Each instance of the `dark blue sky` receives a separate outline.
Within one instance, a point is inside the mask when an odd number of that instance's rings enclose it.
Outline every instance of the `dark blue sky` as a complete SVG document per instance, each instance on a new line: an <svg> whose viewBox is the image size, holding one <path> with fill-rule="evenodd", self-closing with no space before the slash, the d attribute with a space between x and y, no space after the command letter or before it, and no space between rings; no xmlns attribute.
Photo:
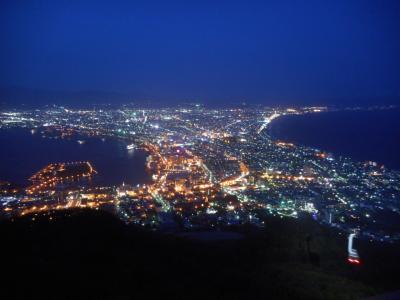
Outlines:
<svg viewBox="0 0 400 300"><path fill-rule="evenodd" d="M400 97L400 1L337 1L170 1L35 1L1 0L0 8L0 87L13 86L49 90L70 91L89 90L112 91L129 95L134 99L152 99L166 103L184 100L217 101L226 102L244 100L249 102L270 103L320 101L342 102L355 99Z"/></svg>

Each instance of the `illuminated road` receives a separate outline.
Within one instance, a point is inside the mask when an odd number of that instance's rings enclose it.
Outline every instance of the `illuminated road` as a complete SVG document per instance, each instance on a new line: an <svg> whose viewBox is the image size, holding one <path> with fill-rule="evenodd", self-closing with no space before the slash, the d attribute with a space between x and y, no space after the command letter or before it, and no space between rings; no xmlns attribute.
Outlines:
<svg viewBox="0 0 400 300"><path fill-rule="evenodd" d="M281 116L281 115L275 112L274 114L273 114L269 117L264 120L262 125L257 132L259 135L268 125L268 124L272 122L272 121L280 116Z"/></svg>
<svg viewBox="0 0 400 300"><path fill-rule="evenodd" d="M169 212L171 209L171 207L169 203L160 196L157 192L151 191L150 192L155 202L159 203L163 212Z"/></svg>

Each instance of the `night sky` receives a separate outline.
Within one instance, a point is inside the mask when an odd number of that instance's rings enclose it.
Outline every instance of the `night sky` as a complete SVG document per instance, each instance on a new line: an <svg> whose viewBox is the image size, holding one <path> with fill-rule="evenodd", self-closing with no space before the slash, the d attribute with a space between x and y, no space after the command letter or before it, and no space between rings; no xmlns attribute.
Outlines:
<svg viewBox="0 0 400 300"><path fill-rule="evenodd" d="M340 104L369 99L390 99L399 103L400 91L400 1L337 1L147 1L35 1L1 0L0 5L0 84L2 91L9 89L32 89L69 92L86 91L110 92L127 95L134 100L147 100L168 104L180 101L196 101L226 103L245 101L249 103L277 103L327 102Z"/></svg>

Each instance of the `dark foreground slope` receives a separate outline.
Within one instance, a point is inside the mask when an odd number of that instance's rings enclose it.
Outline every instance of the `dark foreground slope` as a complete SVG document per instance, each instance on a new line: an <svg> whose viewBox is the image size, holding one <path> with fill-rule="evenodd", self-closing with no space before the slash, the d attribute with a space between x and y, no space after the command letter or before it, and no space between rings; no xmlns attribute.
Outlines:
<svg viewBox="0 0 400 300"><path fill-rule="evenodd" d="M266 230L261 232L243 228L244 239L204 242L189 240L147 231L125 225L107 213L88 211L59 212L51 221L46 217L37 217L34 222L28 217L1 224L1 268L3 276L1 292L6 298L99 299L143 299L147 298L182 299L355 299L400 287L399 280L396 276L399 264L397 248L359 245L365 262L361 267L354 267L346 265L345 239L338 235L307 220L300 221L273 219L267 219Z"/></svg>

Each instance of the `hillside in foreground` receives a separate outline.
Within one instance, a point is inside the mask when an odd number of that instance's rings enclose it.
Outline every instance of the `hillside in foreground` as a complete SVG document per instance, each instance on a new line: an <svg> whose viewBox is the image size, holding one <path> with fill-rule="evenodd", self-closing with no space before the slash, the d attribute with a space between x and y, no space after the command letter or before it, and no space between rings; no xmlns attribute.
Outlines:
<svg viewBox="0 0 400 300"><path fill-rule="evenodd" d="M316 224L310 220L283 220L276 218L266 218L266 229L261 231L250 228L235 229L242 235L242 239L227 239L207 241L180 237L148 231L123 224L112 215L102 212L76 210L56 213L51 220L46 216L36 217L34 222L30 216L0 224L2 271L6 278L2 283L4 293L14 296L8 298L95 299L141 299L145 298L198 299L356 299L400 288L400 279L396 276L400 263L400 252L398 246L356 241L364 263L357 267L346 264L346 240L344 236Z"/></svg>

